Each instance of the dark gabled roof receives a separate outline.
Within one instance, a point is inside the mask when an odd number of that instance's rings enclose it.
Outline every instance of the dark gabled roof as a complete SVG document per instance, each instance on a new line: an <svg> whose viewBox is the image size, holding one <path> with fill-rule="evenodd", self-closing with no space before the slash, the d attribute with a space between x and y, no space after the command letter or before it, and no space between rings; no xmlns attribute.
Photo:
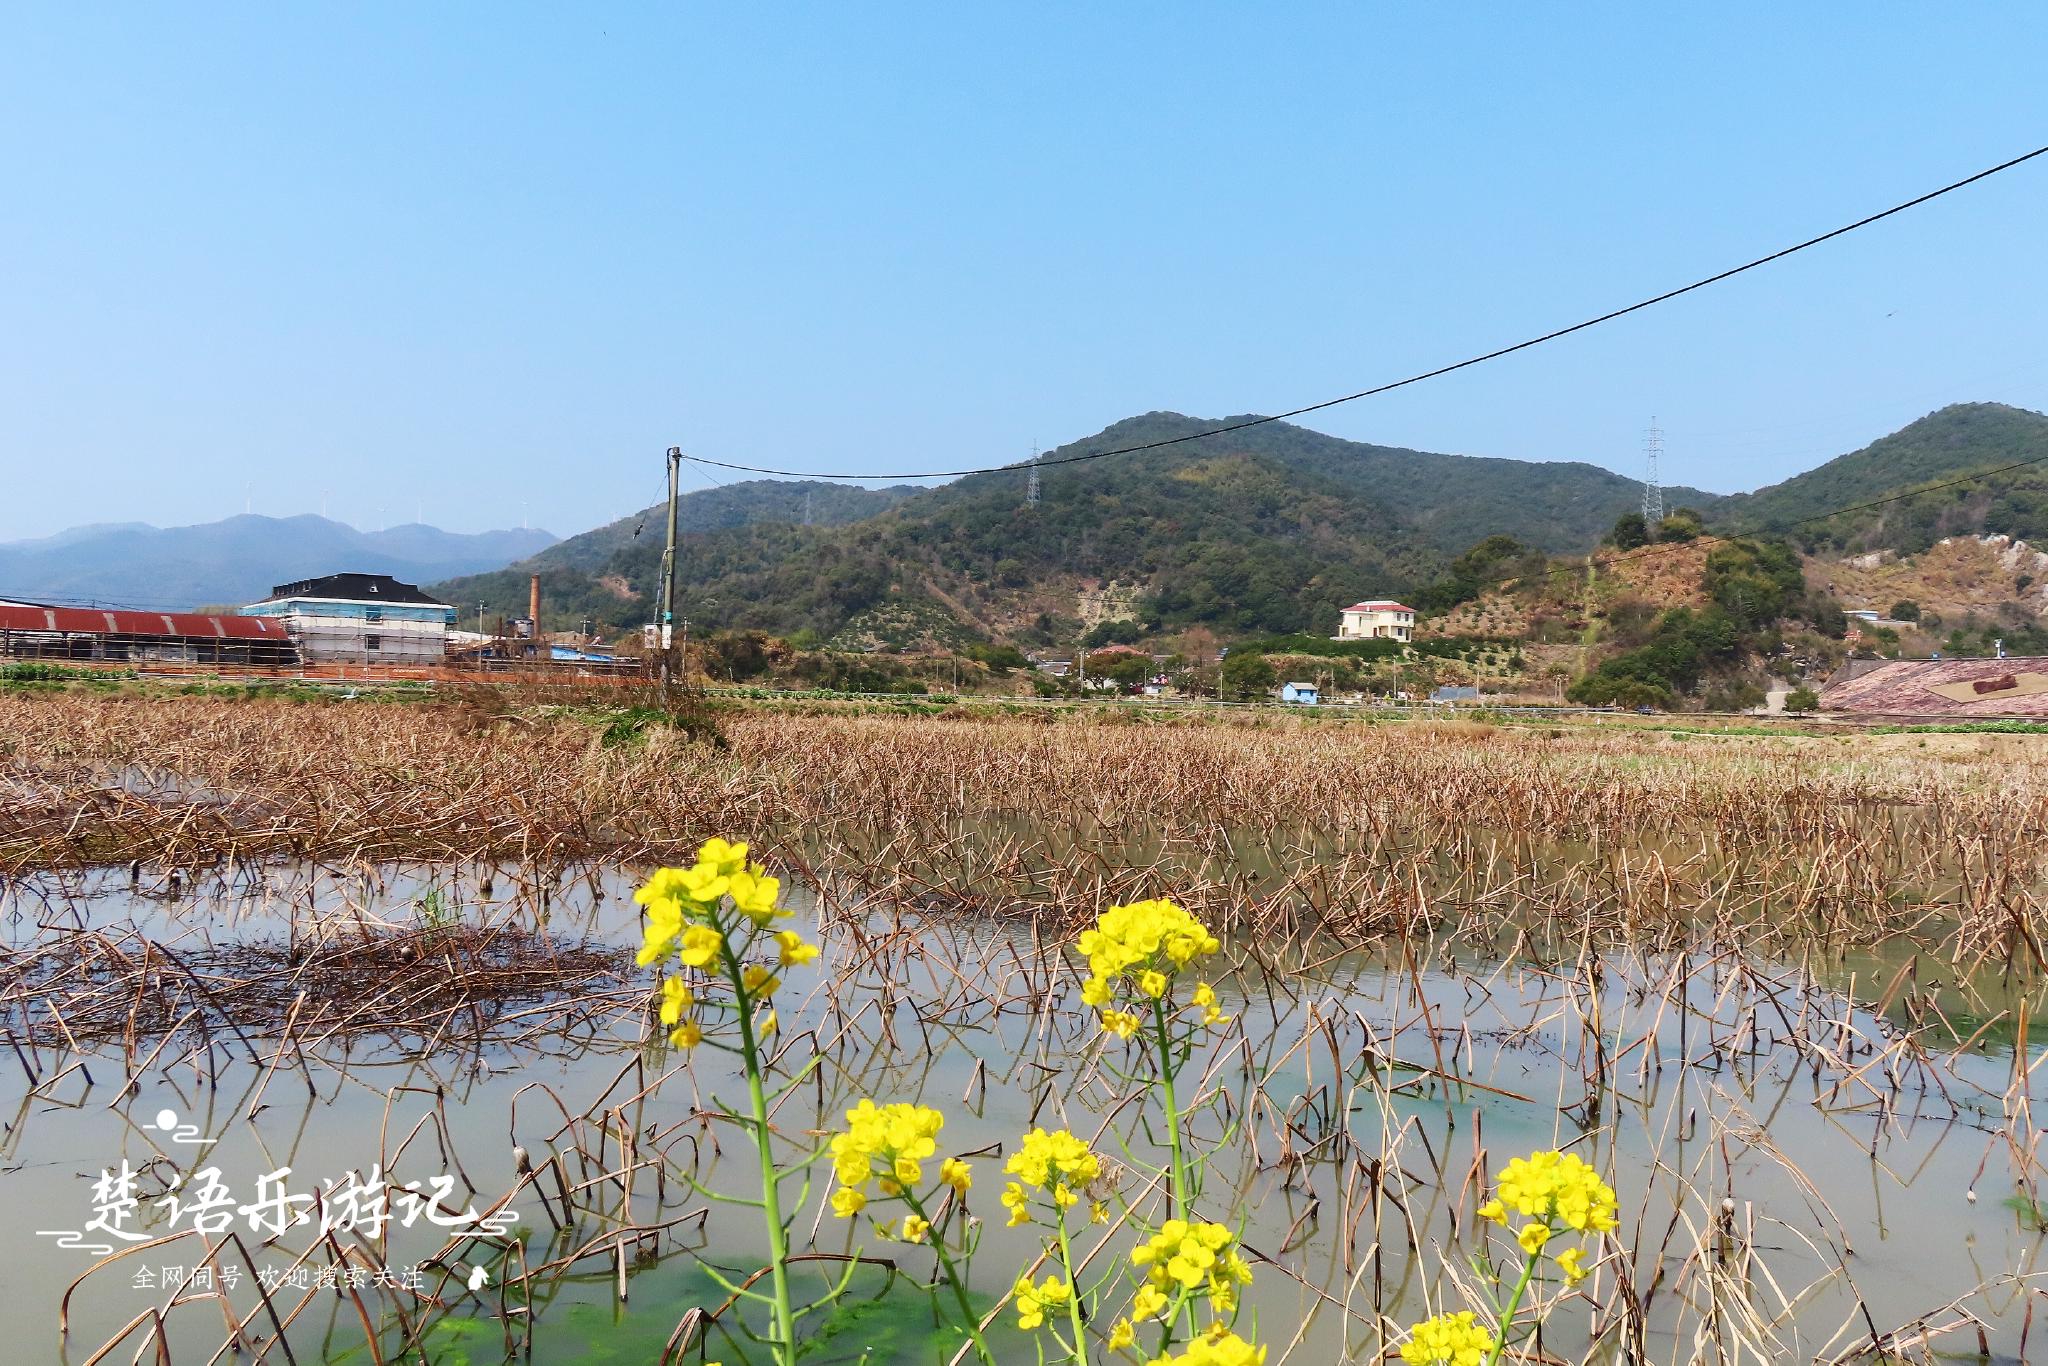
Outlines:
<svg viewBox="0 0 2048 1366"><path fill-rule="evenodd" d="M398 581L389 575L345 572L302 580L273 587L268 601L296 598L303 598L385 602L436 606L447 606L422 592L417 586Z"/></svg>

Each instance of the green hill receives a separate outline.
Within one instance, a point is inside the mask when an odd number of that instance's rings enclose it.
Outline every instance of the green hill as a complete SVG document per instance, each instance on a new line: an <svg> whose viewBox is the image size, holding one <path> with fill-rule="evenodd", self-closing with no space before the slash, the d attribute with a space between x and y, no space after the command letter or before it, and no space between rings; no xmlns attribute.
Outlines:
<svg viewBox="0 0 2048 1366"><path fill-rule="evenodd" d="M483 602L491 615L524 616L531 574L541 574L544 594L543 620L549 629L569 629L588 619L613 632L651 618L651 600L643 601L642 590L651 590L666 534L666 504L660 504L559 542L502 569L446 580L432 587L446 601L468 608ZM868 518L923 490L907 485L872 490L824 481L750 480L686 494L678 499L678 530L687 538L745 527L776 525L827 527Z"/></svg>
<svg viewBox="0 0 2048 1366"><path fill-rule="evenodd" d="M822 492L814 495L813 526L798 525L799 485L755 482L720 491L759 505L724 525L689 516L682 560L683 610L706 628L745 627L890 647L994 637L1050 642L1101 616L1134 613L1167 627L1199 622L1237 631L1329 630L1340 608L1364 594L1409 592L1437 578L1455 554L1487 534L1504 531L1550 552L1585 550L1639 497L1636 483L1597 466L1442 455L1346 441L1282 422L1154 451L1043 468L1041 502L1027 506L1023 466L928 489L854 493L853 521L827 526ZM438 584L447 600L522 611L529 571L543 574L544 614L551 626L588 616L617 629L650 619L662 530L651 514L636 538L629 520L569 540L510 570ZM1153 412L1048 454L1051 460L1180 437L1226 423ZM1674 500L1710 506L1713 495L1674 489ZM859 516L860 497L889 499L874 515Z"/></svg>
<svg viewBox="0 0 2048 1366"><path fill-rule="evenodd" d="M1975 403L1948 406L1864 447L1776 485L1725 499L1709 510L1711 529L1782 532L1811 553L1854 553L1886 549L1914 555L1950 535L2000 533L2035 540L2048 537L2048 416L2003 404ZM1831 510L1874 501L1930 484L1940 484L2027 460L2044 462L1936 490L1879 508L1828 517Z"/></svg>
<svg viewBox="0 0 2048 1366"><path fill-rule="evenodd" d="M1640 497L1637 483L1596 466L1445 455L1352 442L1278 422L1098 461L1070 457L1192 436L1228 422L1152 412L1050 453L1038 504L1026 504L1023 466L926 489L853 490L820 483L747 482L685 499L681 607L702 630L741 627L865 647L910 647L996 638L1026 645L1065 643L1100 620L1131 616L1160 631L1200 623L1231 633L1329 632L1341 607L1363 595L1409 595L1441 580L1460 551L1499 533L1534 551L1567 555L1589 550ZM2048 455L2048 417L1999 404L1948 407L1866 447L1757 493L1726 498L1682 488L1666 489L1667 506L1698 507L1716 532L1788 532L1812 555L1886 548L1914 554L1947 534L1997 532L2048 541L2048 461L1813 525L1797 525L1830 510ZM591 618L614 630L651 619L662 529L655 511L570 539L509 570L439 584L448 600L520 613L529 571L541 571L549 625Z"/></svg>

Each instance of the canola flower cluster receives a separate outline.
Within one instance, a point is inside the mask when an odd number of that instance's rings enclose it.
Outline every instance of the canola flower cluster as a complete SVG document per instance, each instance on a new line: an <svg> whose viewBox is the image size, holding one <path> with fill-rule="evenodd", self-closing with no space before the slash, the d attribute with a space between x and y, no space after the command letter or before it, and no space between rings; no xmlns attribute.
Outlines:
<svg viewBox="0 0 2048 1366"><path fill-rule="evenodd" d="M1222 1324L1215 1324L1191 1340L1178 1355L1161 1354L1149 1360L1145 1366L1263 1366L1267 1356L1267 1348L1248 1342Z"/></svg>
<svg viewBox="0 0 2048 1366"><path fill-rule="evenodd" d="M1492 1330L1478 1322L1471 1310L1440 1314L1414 1326L1399 1353L1406 1366L1482 1366L1496 1360L1529 1281L1555 1238L1568 1233L1598 1237L1618 1228L1616 1194L1590 1165L1576 1155L1549 1149L1511 1160L1501 1172L1494 1197L1479 1208L1478 1215L1505 1228L1517 1217L1526 1221L1516 1230L1516 1241L1524 1256L1523 1272ZM1584 1247L1577 1245L1549 1254L1570 1285L1589 1274L1582 1264Z"/></svg>
<svg viewBox="0 0 2048 1366"><path fill-rule="evenodd" d="M1069 1131L1035 1128L1026 1134L1018 1150L1005 1163L1005 1173L1018 1178L1007 1184L1000 1201L1009 1213L1008 1225L1014 1227L1031 1221L1030 1203L1033 1192L1049 1192L1057 1209L1064 1210L1078 1203L1082 1192L1102 1176L1100 1159L1087 1144Z"/></svg>
<svg viewBox="0 0 2048 1366"><path fill-rule="evenodd" d="M634 894L646 921L637 961L644 967L676 959L687 969L733 976L747 1004L767 1001L782 982L775 969L799 966L815 959L820 951L792 930L773 930L774 923L793 914L779 907L780 882L761 865L747 862L748 845L714 838L702 845L693 867L659 867ZM697 1010L707 1004L696 985L679 974L662 978L660 1017L674 1046L694 1049L706 1035ZM761 1014L756 1028L764 1035L776 1028L773 1009ZM744 961L772 951L776 962Z"/></svg>
<svg viewBox="0 0 2048 1366"><path fill-rule="evenodd" d="M1018 1327L1027 1331L1039 1328L1043 1323L1047 1310L1064 1308L1072 1294L1072 1287L1068 1282L1057 1276L1048 1276L1035 1286L1028 1274L1019 1277L1013 1290L1013 1300L1018 1312Z"/></svg>
<svg viewBox="0 0 2048 1366"><path fill-rule="evenodd" d="M771 996L781 983L778 971L810 962L820 951L777 923L791 915L779 907L780 883L747 858L747 845L716 839L705 842L691 868L659 868L635 894L647 917L641 964L677 963L701 977L663 976L659 1015L677 1046L693 1047L705 1037L698 1013L708 1008L754 1016L756 1039L775 1028ZM1157 1324L1161 1345L1143 1366L1263 1366L1268 1350L1237 1335L1230 1323L1253 1274L1227 1225L1174 1217L1130 1253L1138 1277L1128 1316L1115 1321L1105 1338L1110 1349L1136 1361L1139 1326ZM1523 1278L1491 1327L1468 1311L1440 1314L1415 1326L1398 1352L1405 1366L1486 1366L1496 1359L1532 1271L1547 1256L1572 1283L1585 1277L1580 1246L1551 1251L1561 1234L1599 1236L1617 1228L1615 1192L1581 1158L1552 1150L1510 1161L1480 1215L1504 1227L1521 1220L1515 1236L1526 1257ZM922 1191L945 1119L930 1106L862 1100L845 1113L846 1128L827 1145L838 1184L829 1201L836 1217L852 1218L876 1200L898 1200L908 1209L899 1223L876 1224L881 1236L931 1244L960 1304L966 1329L984 1361L992 1362L946 1239L935 1235L924 1204L946 1190L964 1198L974 1181L969 1164L951 1156L939 1161L935 1183ZM1211 984L1199 980L1183 1008L1172 997L1181 972L1220 947L1199 920L1171 901L1153 900L1112 907L1075 944L1090 964L1082 995L1113 1035L1135 1037L1144 1010L1160 1021L1196 1011L1197 1029L1225 1021ZM1038 1329L1058 1310L1072 1319L1077 1359L1085 1360L1086 1309L1074 1279L1065 1214L1104 1178L1103 1163L1089 1145L1067 1130L1032 1129L1007 1161L1003 1202L1012 1226L1030 1223L1038 1204L1050 1205L1062 1274L1017 1278L1010 1295L1022 1330ZM1214 1321L1173 1352L1174 1322L1195 1296L1206 1297ZM764 1198L776 1258L785 1254L776 1236L775 1171L763 1145ZM758 1125L766 1126L757 1052L744 1046ZM1174 1116L1168 1030L1162 1024L1159 1039L1168 1113ZM706 1000L704 982L724 979L736 1000ZM781 1344L795 1344L794 1316L780 1300ZM1095 1222L1107 1222L1108 1207L1098 1198L1090 1211ZM1184 1181L1177 1140L1173 1176Z"/></svg>
<svg viewBox="0 0 2048 1366"><path fill-rule="evenodd" d="M1189 1294L1205 1291L1218 1321L1192 1342L1181 1358L1157 1357L1154 1362L1263 1361L1263 1349L1253 1349L1228 1331L1224 1319L1236 1312L1239 1288L1252 1282L1251 1268L1232 1246L1236 1239L1229 1228L1218 1223L1169 1219L1153 1237L1131 1251L1131 1261L1145 1276L1132 1297L1130 1317L1115 1322L1108 1337L1109 1347L1120 1350L1135 1344L1137 1322L1172 1318Z"/></svg>
<svg viewBox="0 0 2048 1366"><path fill-rule="evenodd" d="M1494 1335L1477 1322L1473 1311L1465 1310L1438 1315L1417 1324L1400 1350L1401 1360L1408 1366L1480 1366L1496 1344Z"/></svg>
<svg viewBox="0 0 2048 1366"><path fill-rule="evenodd" d="M1157 1234L1130 1253L1134 1265L1146 1271L1146 1281L1135 1294L1132 1314L1137 1318L1155 1318L1171 1309L1170 1294L1206 1290L1212 1309L1221 1316L1235 1312L1238 1287L1250 1284L1252 1276L1249 1266L1232 1246L1236 1238L1227 1226L1211 1222L1176 1219L1168 1219Z"/></svg>
<svg viewBox="0 0 2048 1366"><path fill-rule="evenodd" d="M863 1099L845 1113L848 1129L830 1139L829 1150L840 1187L832 1194L831 1205L835 1217L850 1218L867 1207L870 1185L880 1198L908 1198L914 1206L898 1228L878 1224L879 1232L911 1242L922 1242L931 1226L917 1207L918 1188L924 1183L924 1163L936 1155L936 1138L945 1120L940 1112L930 1107L905 1103L877 1106L872 1099ZM950 1156L940 1164L939 1183L964 1196L973 1183L970 1165Z"/></svg>
<svg viewBox="0 0 2048 1366"><path fill-rule="evenodd" d="M1118 1004L1134 991L1138 1001L1166 1002L1175 976L1193 962L1218 952L1219 942L1192 914L1170 900L1156 899L1110 907L1076 942L1076 949L1088 960L1090 974L1083 984L1082 1001L1100 1012L1104 1029L1122 1039L1130 1039L1140 1027L1140 1015ZM1201 1011L1201 1023L1211 1028L1226 1021L1210 983L1200 982L1192 996L1192 1005Z"/></svg>
<svg viewBox="0 0 2048 1366"><path fill-rule="evenodd" d="M1616 1193L1601 1178L1597 1171L1575 1154L1547 1150L1509 1161L1496 1184L1496 1198L1479 1207L1478 1215L1506 1228L1512 1215L1528 1220L1516 1232L1517 1242L1526 1256L1536 1257L1560 1234L1602 1235L1618 1227ZM1588 1274L1582 1263L1583 1249L1574 1245L1552 1257L1569 1282L1575 1284Z"/></svg>

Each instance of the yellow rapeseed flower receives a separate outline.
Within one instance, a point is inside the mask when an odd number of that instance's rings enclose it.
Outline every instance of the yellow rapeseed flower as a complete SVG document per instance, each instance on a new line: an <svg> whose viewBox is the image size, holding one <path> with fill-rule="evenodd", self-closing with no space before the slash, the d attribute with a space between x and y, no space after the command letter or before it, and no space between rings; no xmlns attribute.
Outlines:
<svg viewBox="0 0 2048 1366"><path fill-rule="evenodd" d="M913 1213L905 1216L902 1222L901 1236L904 1241L915 1243L922 1241L930 1229L929 1221L923 1217Z"/></svg>
<svg viewBox="0 0 2048 1366"><path fill-rule="evenodd" d="M816 946L804 942L796 932L786 930L777 933L775 937L779 951L780 964L785 967L799 966L818 958L819 950Z"/></svg>
<svg viewBox="0 0 2048 1366"><path fill-rule="evenodd" d="M1235 1286L1251 1282L1250 1268L1231 1246L1235 1239L1229 1227L1211 1222L1168 1219L1155 1236L1131 1252L1133 1264L1144 1269L1149 1282L1163 1292L1178 1287L1189 1292L1206 1285L1210 1296L1234 1301Z"/></svg>
<svg viewBox="0 0 2048 1366"><path fill-rule="evenodd" d="M719 837L712 837L701 846L698 855L698 863L709 866L714 872L729 875L746 867L748 848L747 842L730 843Z"/></svg>
<svg viewBox="0 0 2048 1366"><path fill-rule="evenodd" d="M669 977L661 982L662 1000L660 1018L662 1023L673 1026L677 1024L684 1012L695 1004L695 995L690 986L679 977Z"/></svg>
<svg viewBox="0 0 2048 1366"><path fill-rule="evenodd" d="M1408 1366L1479 1366L1495 1345L1494 1338L1487 1329L1479 1325L1473 1312L1466 1310L1435 1316L1416 1325L1400 1351L1401 1360Z"/></svg>
<svg viewBox="0 0 2048 1366"><path fill-rule="evenodd" d="M1206 981L1198 983L1191 997L1192 1004L1203 1010L1202 1024L1206 1027L1214 1027L1228 1021L1229 1017L1220 1010L1218 999L1212 985Z"/></svg>
<svg viewBox="0 0 2048 1366"><path fill-rule="evenodd" d="M936 1135L944 1122L942 1114L930 1107L901 1103L878 1106L870 1099L863 1099L845 1113L847 1130L832 1137L828 1146L840 1185L858 1190L874 1179L882 1194L893 1196L922 1178L921 1162L936 1154Z"/></svg>
<svg viewBox="0 0 2048 1366"><path fill-rule="evenodd" d="M1105 1031L1125 1040L1132 1038L1142 1023L1136 1014L1119 1010L1104 1010L1102 1014L1102 1024Z"/></svg>
<svg viewBox="0 0 2048 1366"><path fill-rule="evenodd" d="M866 1196L861 1190L850 1187L843 1187L833 1193L831 1201L832 1210L835 1217L848 1218L857 1214L866 1206Z"/></svg>
<svg viewBox="0 0 2048 1366"><path fill-rule="evenodd" d="M1046 1310L1063 1306L1071 1293L1070 1285L1056 1276L1049 1276L1035 1286L1027 1275L1020 1277L1013 1289L1013 1299L1018 1312L1018 1327L1028 1331L1042 1326Z"/></svg>
<svg viewBox="0 0 2048 1366"><path fill-rule="evenodd" d="M1221 945L1192 914L1169 900L1148 900L1112 907L1098 918L1095 926L1079 935L1074 946L1087 960L1089 972L1080 989L1083 1003L1103 1013L1103 1027L1120 1038L1130 1039L1138 1028L1138 1015L1115 1005L1120 987L1130 991L1136 1002L1163 1002L1169 1014L1178 1011L1170 1000L1174 976L1198 959L1217 953ZM1202 1025L1215 1026L1225 1018L1216 1006L1213 990L1204 983L1198 988L1195 1005L1202 1010Z"/></svg>
<svg viewBox="0 0 2048 1366"><path fill-rule="evenodd" d="M966 1195L972 1184L972 1174L969 1164L955 1157L948 1157L941 1163L940 1180L959 1194Z"/></svg>
<svg viewBox="0 0 2048 1366"><path fill-rule="evenodd" d="M1595 1170L1575 1154L1544 1150L1509 1162L1497 1182L1498 1204L1523 1216L1580 1233L1607 1233L1618 1227L1615 1192L1603 1181Z"/></svg>
<svg viewBox="0 0 2048 1366"><path fill-rule="evenodd" d="M1506 1228L1514 1216L1528 1220L1516 1232L1516 1240L1526 1257L1536 1258L1558 1237L1571 1233L1598 1236L1618 1227L1616 1194L1590 1165L1577 1156L1550 1149L1510 1160L1497 1182L1497 1197L1478 1207L1478 1216ZM1575 1246L1552 1254L1568 1283L1575 1284L1587 1274L1582 1264L1583 1249Z"/></svg>
<svg viewBox="0 0 2048 1366"><path fill-rule="evenodd" d="M1221 945L1195 917L1170 900L1151 900L1112 907L1101 916L1094 928L1083 932L1076 941L1076 949L1088 959L1092 975L1111 980L1148 969L1184 967L1196 958L1215 953Z"/></svg>
<svg viewBox="0 0 2048 1366"><path fill-rule="evenodd" d="M694 1049L703 1040L703 1031L696 1019L683 1019L669 1035L670 1044L685 1049Z"/></svg>
<svg viewBox="0 0 2048 1366"><path fill-rule="evenodd" d="M683 915L680 901L673 898L662 898L648 905L647 924L643 933L643 945L636 958L640 966L647 966L666 957L683 931Z"/></svg>
<svg viewBox="0 0 2048 1366"><path fill-rule="evenodd" d="M735 871L727 880L727 893L731 897L736 908L754 924L764 928L778 918L785 918L791 913L778 910L777 902L780 886L779 879L765 875L765 871L757 867L752 870Z"/></svg>
<svg viewBox="0 0 2048 1366"><path fill-rule="evenodd" d="M1244 1340L1219 1321L1189 1342L1179 1355L1156 1357L1148 1366L1263 1366L1268 1350Z"/></svg>
<svg viewBox="0 0 2048 1366"><path fill-rule="evenodd" d="M686 965L698 968L706 967L718 955L724 944L723 938L716 929L709 926L693 924L682 932L679 956Z"/></svg>
<svg viewBox="0 0 2048 1366"><path fill-rule="evenodd" d="M1085 1186L1095 1181L1101 1174L1099 1157L1081 1140L1067 1130L1049 1131L1036 1127L1024 1136L1019 1149L1006 1161L1005 1172L1020 1178L1025 1186L1045 1188L1057 1185Z"/></svg>

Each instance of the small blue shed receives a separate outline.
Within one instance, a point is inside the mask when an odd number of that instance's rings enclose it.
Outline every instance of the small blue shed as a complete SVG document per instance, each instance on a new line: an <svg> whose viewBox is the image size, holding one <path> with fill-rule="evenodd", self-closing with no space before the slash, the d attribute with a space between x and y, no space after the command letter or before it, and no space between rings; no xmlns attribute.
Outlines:
<svg viewBox="0 0 2048 1366"><path fill-rule="evenodd" d="M1319 687L1313 682L1287 682L1282 685L1278 699L1283 703L1313 706L1319 704Z"/></svg>

